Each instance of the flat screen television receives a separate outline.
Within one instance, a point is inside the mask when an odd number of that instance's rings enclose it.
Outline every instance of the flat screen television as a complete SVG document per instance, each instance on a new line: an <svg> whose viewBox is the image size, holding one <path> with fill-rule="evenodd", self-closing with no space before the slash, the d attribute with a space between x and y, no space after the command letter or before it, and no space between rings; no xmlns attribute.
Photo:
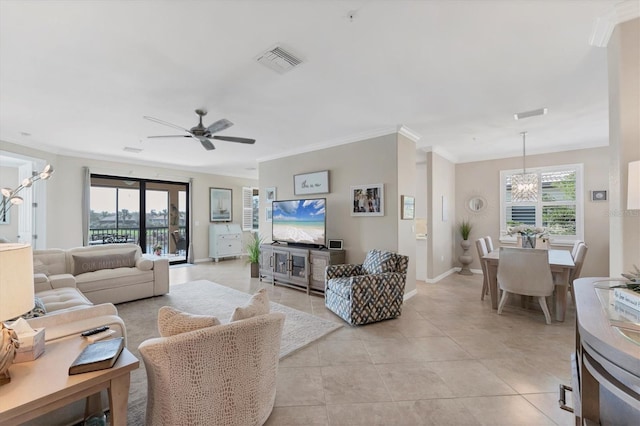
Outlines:
<svg viewBox="0 0 640 426"><path fill-rule="evenodd" d="M300 245L318 247L324 247L326 244L325 238L326 230L325 198L317 198L313 199L305 199L293 200L273 201L272 208L272 241L287 243L291 245Z"/></svg>

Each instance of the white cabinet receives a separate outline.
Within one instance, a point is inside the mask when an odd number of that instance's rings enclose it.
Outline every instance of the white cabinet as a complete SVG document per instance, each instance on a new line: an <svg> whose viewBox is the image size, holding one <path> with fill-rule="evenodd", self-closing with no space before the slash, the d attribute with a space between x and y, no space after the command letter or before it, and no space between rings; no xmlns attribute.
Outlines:
<svg viewBox="0 0 640 426"><path fill-rule="evenodd" d="M228 257L242 256L242 231L240 225L234 224L211 224L209 228L209 257L210 257L217 261L221 258Z"/></svg>

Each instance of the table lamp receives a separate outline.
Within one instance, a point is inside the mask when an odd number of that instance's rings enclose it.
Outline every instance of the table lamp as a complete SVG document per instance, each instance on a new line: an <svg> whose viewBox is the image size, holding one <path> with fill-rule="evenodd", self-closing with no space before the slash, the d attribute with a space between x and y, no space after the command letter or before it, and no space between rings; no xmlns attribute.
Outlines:
<svg viewBox="0 0 640 426"><path fill-rule="evenodd" d="M3 322L19 316L27 312L34 307L33 261L32 246L23 244L0 244L0 345L0 386L10 382L9 368L13 361L18 344L17 337L14 331L6 327Z"/></svg>

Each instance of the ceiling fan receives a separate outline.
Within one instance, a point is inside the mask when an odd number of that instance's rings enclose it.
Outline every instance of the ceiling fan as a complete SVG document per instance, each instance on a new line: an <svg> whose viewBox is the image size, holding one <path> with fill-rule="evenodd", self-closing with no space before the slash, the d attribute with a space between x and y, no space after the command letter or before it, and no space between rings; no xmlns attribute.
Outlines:
<svg viewBox="0 0 640 426"><path fill-rule="evenodd" d="M224 130L232 126L234 124L226 119L221 119L213 123L209 126L205 127L202 122L202 117L207 114L207 109L196 109L195 111L199 118L199 124L189 129L187 129L171 123L149 116L143 116L145 119L177 129L188 133L188 135L174 135L148 136L148 138L164 138L187 137L199 140L203 147L207 150L213 150L216 149L210 139L215 139L224 141L248 144L255 144L255 139L244 138L228 136L212 136L213 134Z"/></svg>

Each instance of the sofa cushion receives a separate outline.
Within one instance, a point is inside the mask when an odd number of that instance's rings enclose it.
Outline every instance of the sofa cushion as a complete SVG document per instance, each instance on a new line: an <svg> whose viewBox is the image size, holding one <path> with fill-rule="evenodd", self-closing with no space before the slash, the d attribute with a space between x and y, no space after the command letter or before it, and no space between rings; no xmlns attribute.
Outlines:
<svg viewBox="0 0 640 426"><path fill-rule="evenodd" d="M85 307L94 305L82 293L75 288L60 288L56 289L36 293L38 297L41 299L48 313L64 309L73 308Z"/></svg>
<svg viewBox="0 0 640 426"><path fill-rule="evenodd" d="M174 308L168 306L160 307L158 314L158 331L162 337L167 337L207 327L215 326L221 324L217 318L212 316L192 314L180 311Z"/></svg>
<svg viewBox="0 0 640 426"><path fill-rule="evenodd" d="M99 254L95 253L76 253L72 254L74 269L73 267L72 275L77 275L85 273L92 272L104 269L110 269L130 267L136 267L136 250L129 250L125 252L103 253Z"/></svg>
<svg viewBox="0 0 640 426"><path fill-rule="evenodd" d="M49 274L49 270L48 265L44 264L41 259L37 258L33 260L34 274L43 274L48 276Z"/></svg>
<svg viewBox="0 0 640 426"><path fill-rule="evenodd" d="M143 271L137 268L118 268L116 269L106 269L80 274L75 277L77 287L82 291L86 293L99 290L123 287L145 283L152 283L154 280L154 271Z"/></svg>
<svg viewBox="0 0 640 426"><path fill-rule="evenodd" d="M235 309L231 317L230 322L246 319L256 316L267 314L270 312L270 307L267 289L261 289L256 293L254 294L246 305Z"/></svg>
<svg viewBox="0 0 640 426"><path fill-rule="evenodd" d="M352 286L352 277L341 277L337 278L330 279L327 283L327 287L329 290L343 298L348 299L350 298Z"/></svg>
<svg viewBox="0 0 640 426"><path fill-rule="evenodd" d="M55 275L51 275L48 277L51 288L72 287L76 288L76 280L74 276L70 274L57 274Z"/></svg>
<svg viewBox="0 0 640 426"><path fill-rule="evenodd" d="M362 266L366 274L377 274L395 271L396 265L396 260L395 253L389 251L375 250L375 249L368 252Z"/></svg>

